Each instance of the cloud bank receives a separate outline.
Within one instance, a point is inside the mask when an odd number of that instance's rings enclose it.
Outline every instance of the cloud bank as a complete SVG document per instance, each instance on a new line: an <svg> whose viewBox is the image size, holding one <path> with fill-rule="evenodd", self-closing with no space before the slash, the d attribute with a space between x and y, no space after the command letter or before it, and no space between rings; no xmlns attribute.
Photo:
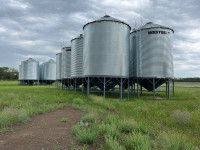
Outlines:
<svg viewBox="0 0 200 150"><path fill-rule="evenodd" d="M0 50L0 66L6 66L18 68L21 61L31 57L41 62L47 61L51 58L55 60L56 53L60 52L61 45L69 45L71 40L83 32L82 28L84 24L108 14L113 17L125 21L133 28L150 21L159 24L167 26L175 30L174 39L174 63L175 77L200 77L200 0L178 0L174 1L162 0L103 0L99 1L95 0L33 0L0 0Z"/></svg>

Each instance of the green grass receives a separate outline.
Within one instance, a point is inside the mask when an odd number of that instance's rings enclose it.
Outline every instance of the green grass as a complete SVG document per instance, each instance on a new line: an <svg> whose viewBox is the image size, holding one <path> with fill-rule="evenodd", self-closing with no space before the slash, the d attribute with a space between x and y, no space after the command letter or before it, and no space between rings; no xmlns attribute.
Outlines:
<svg viewBox="0 0 200 150"><path fill-rule="evenodd" d="M139 130L139 126L137 122L135 120L131 119L123 119L118 122L118 127L121 132L128 133Z"/></svg>
<svg viewBox="0 0 200 150"><path fill-rule="evenodd" d="M117 138L111 137L113 136L106 135L105 138L105 144L103 148L101 149L103 149L107 150L105 149L110 150L125 150L125 147L121 145L120 144Z"/></svg>
<svg viewBox="0 0 200 150"><path fill-rule="evenodd" d="M95 128L91 128L81 127L80 125L76 125L72 127L72 132L77 138L81 143L88 144L92 144L97 136L98 134L97 130Z"/></svg>
<svg viewBox="0 0 200 150"><path fill-rule="evenodd" d="M6 81L0 81L0 133L5 133L5 130L12 126L12 125L25 122L30 116L45 113L50 112L56 109L60 109L63 107L68 105L72 98L76 97L77 93L69 92L65 92L58 90L53 86L20 86L16 83L18 82Z"/></svg>
<svg viewBox="0 0 200 150"><path fill-rule="evenodd" d="M147 135L143 135L142 133L138 132L132 132L131 134L124 138L126 139L124 141L126 149L133 150L131 149L140 150L150 150L151 148L150 137Z"/></svg>
<svg viewBox="0 0 200 150"><path fill-rule="evenodd" d="M58 90L53 86L18 86L16 82L4 82L0 81L0 134L5 133L8 128L14 124L23 123L33 115L49 112L63 107L68 105L72 105L75 108L83 111L82 121L78 125L74 131L75 135L80 142L85 143L91 143L95 144L99 143L98 140L100 138L102 142L98 146L104 149L123 149L129 147L135 147L132 149L194 149L200 146L200 88L194 87L190 88L186 87L175 87L175 98L163 100L153 100L152 93L144 92L141 98L132 97L121 101L117 98L105 98L94 95L87 97L86 95L82 96L81 92L76 92L63 90ZM160 97L164 97L166 93L157 93L156 96ZM115 94L113 97L117 97Z"/></svg>
<svg viewBox="0 0 200 150"><path fill-rule="evenodd" d="M89 112L91 113L85 114L82 118L83 123L84 122L93 123L97 121L98 115L98 114L94 112Z"/></svg>
<svg viewBox="0 0 200 150"><path fill-rule="evenodd" d="M67 122L67 118L63 117L61 120L61 122L66 123Z"/></svg>

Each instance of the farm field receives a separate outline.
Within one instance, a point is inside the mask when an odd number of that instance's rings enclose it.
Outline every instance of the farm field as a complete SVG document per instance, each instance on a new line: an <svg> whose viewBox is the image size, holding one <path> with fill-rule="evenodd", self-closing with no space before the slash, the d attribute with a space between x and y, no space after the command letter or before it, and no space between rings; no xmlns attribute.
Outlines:
<svg viewBox="0 0 200 150"><path fill-rule="evenodd" d="M200 87L200 82L176 82L176 86L181 87Z"/></svg>
<svg viewBox="0 0 200 150"><path fill-rule="evenodd" d="M63 111L69 112L69 110L74 111L70 116L64 118L59 115L57 122L63 126L60 122L65 122L66 126L70 131L69 135L74 137L70 147L63 146L64 143L53 144L51 149L97 149L99 148L104 150L147 149L171 149L175 150L182 149L200 149L200 87L182 87L176 83L175 86L175 97L168 100L154 100L151 93L144 93L140 98L132 97L129 99L120 100L116 98L105 98L95 95L88 97L86 95L82 96L81 92L58 90L53 86L19 86L17 82L10 81L0 81L0 140L3 135L10 136L13 134L12 128L19 128L25 124L34 120L38 116L48 114L49 119L51 120L51 112ZM77 113L82 116L76 118L80 119L78 123L77 121L71 122L72 116ZM164 97L165 93L158 93L157 96ZM46 127L48 128L48 123L45 123ZM1 139L0 141L0 148L1 146ZM41 147L45 149L47 147Z"/></svg>

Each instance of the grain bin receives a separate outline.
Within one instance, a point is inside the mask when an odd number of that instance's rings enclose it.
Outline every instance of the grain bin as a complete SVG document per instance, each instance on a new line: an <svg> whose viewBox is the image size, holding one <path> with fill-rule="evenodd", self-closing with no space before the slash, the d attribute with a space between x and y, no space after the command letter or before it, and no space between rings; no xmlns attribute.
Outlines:
<svg viewBox="0 0 200 150"><path fill-rule="evenodd" d="M71 47L63 47L62 50L62 79L70 78L71 74Z"/></svg>
<svg viewBox="0 0 200 150"><path fill-rule="evenodd" d="M174 77L173 64L173 35L174 31L170 28L149 22L143 26L139 29L132 32L130 36L130 41L131 48L130 50L132 54L131 56L133 61L130 64L132 71L129 72L131 72L131 76L136 77L143 77L147 78L148 77L153 78L151 77L162 78L172 78Z"/></svg>
<svg viewBox="0 0 200 150"><path fill-rule="evenodd" d="M129 75L129 59L130 37L130 26L126 23L122 21L118 20L107 15L106 15L98 20L96 20L88 23L83 26L84 34L84 41L83 60L83 64L84 68L83 72L84 76L105 76L124 77L128 77Z"/></svg>
<svg viewBox="0 0 200 150"><path fill-rule="evenodd" d="M82 34L81 33L79 37L78 35L78 37L71 40L71 77L76 77L74 78L81 77L83 76L83 41L84 39Z"/></svg>
<svg viewBox="0 0 200 150"><path fill-rule="evenodd" d="M61 80L62 78L62 53L57 53L56 56L56 80Z"/></svg>
<svg viewBox="0 0 200 150"><path fill-rule="evenodd" d="M56 80L56 62L54 60L50 59L49 61L44 63L44 80L50 80L51 81Z"/></svg>
<svg viewBox="0 0 200 150"><path fill-rule="evenodd" d="M19 80L23 79L22 78L22 67L23 66L19 65Z"/></svg>
<svg viewBox="0 0 200 150"><path fill-rule="evenodd" d="M40 80L44 80L44 73L45 63L42 63L42 65L41 63L39 67L40 71Z"/></svg>
<svg viewBox="0 0 200 150"><path fill-rule="evenodd" d="M33 80L31 81L39 80L39 62L38 62L35 60L31 58L27 59L29 60L23 61L21 63L22 73L22 77L23 79L21 80Z"/></svg>

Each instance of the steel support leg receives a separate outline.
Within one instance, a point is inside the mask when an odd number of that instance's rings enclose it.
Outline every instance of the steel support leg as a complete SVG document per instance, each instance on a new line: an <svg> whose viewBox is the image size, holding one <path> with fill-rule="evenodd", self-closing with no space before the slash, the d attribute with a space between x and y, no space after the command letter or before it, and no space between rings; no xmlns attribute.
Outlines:
<svg viewBox="0 0 200 150"><path fill-rule="evenodd" d="M128 98L129 100L129 96L130 86L130 82L128 78Z"/></svg>
<svg viewBox="0 0 200 150"><path fill-rule="evenodd" d="M67 88L69 92L69 79L67 79Z"/></svg>
<svg viewBox="0 0 200 150"><path fill-rule="evenodd" d="M153 97L155 100L155 78L153 78Z"/></svg>
<svg viewBox="0 0 200 150"><path fill-rule="evenodd" d="M143 94L142 91L142 85L140 85L140 89L141 95Z"/></svg>
<svg viewBox="0 0 200 150"><path fill-rule="evenodd" d="M173 86L172 84L173 88L172 86L173 90L173 98L174 96L174 79L172 79L172 82Z"/></svg>
<svg viewBox="0 0 200 150"><path fill-rule="evenodd" d="M82 77L82 94L83 96L84 86L84 79Z"/></svg>
<svg viewBox="0 0 200 150"><path fill-rule="evenodd" d="M131 95L133 95L133 81L131 81Z"/></svg>
<svg viewBox="0 0 200 150"><path fill-rule="evenodd" d="M170 79L168 79L168 98L170 98Z"/></svg>
<svg viewBox="0 0 200 150"><path fill-rule="evenodd" d="M91 95L90 94L90 78L88 76L87 87L87 96Z"/></svg>
<svg viewBox="0 0 200 150"><path fill-rule="evenodd" d="M77 83L76 82L77 82L75 77L75 91L77 90L77 86L76 88Z"/></svg>
<svg viewBox="0 0 200 150"><path fill-rule="evenodd" d="M137 79L137 96L139 99L139 79Z"/></svg>
<svg viewBox="0 0 200 150"><path fill-rule="evenodd" d="M166 81L166 96L168 96L168 81Z"/></svg>
<svg viewBox="0 0 200 150"><path fill-rule="evenodd" d="M120 100L122 100L123 96L122 97L122 92L123 82L121 77L120 88Z"/></svg>
<svg viewBox="0 0 200 150"><path fill-rule="evenodd" d="M104 76L104 97L105 99L105 95L106 83L106 78Z"/></svg>
<svg viewBox="0 0 200 150"><path fill-rule="evenodd" d="M71 88L72 82L71 84L72 79L69 79L69 90L71 90Z"/></svg>

